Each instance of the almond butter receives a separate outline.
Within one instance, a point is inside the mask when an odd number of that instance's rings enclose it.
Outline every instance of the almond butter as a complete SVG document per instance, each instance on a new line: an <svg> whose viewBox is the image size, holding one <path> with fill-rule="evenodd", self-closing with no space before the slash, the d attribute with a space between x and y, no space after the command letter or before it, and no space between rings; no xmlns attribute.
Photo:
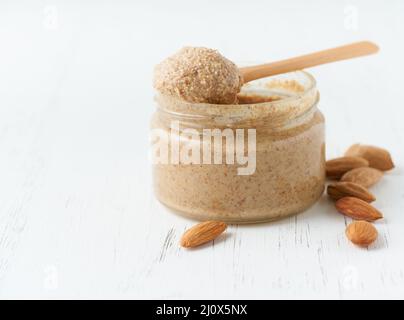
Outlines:
<svg viewBox="0 0 404 320"><path fill-rule="evenodd" d="M394 168L394 164L391 157L390 153L386 150L382 148L374 146L357 144L354 144L346 151L345 156L362 157L369 161L369 166L383 171L386 171Z"/></svg>
<svg viewBox="0 0 404 320"><path fill-rule="evenodd" d="M227 226L224 222L218 221L207 221L198 224L192 227L185 232L182 237L180 242L181 246L188 248L196 247L205 243L213 240L226 230Z"/></svg>
<svg viewBox="0 0 404 320"><path fill-rule="evenodd" d="M336 207L339 212L356 220L374 221L383 218L383 214L375 208L365 201L354 197L345 197L338 200L335 204Z"/></svg>
<svg viewBox="0 0 404 320"><path fill-rule="evenodd" d="M346 229L346 235L349 240L353 243L357 245L362 247L366 247L373 243L377 239L378 235L377 229L370 223L366 221L353 221Z"/></svg>
<svg viewBox="0 0 404 320"><path fill-rule="evenodd" d="M352 182L360 185L366 188L368 188L375 184L382 178L383 174L383 172L377 169L368 167L360 167L362 168L357 168L349 171L347 172L342 176L340 181L345 182Z"/></svg>
<svg viewBox="0 0 404 320"><path fill-rule="evenodd" d="M338 179L345 173L353 169L361 167L365 167L369 166L369 162L365 159L360 157L352 157L342 157L333 159L326 162L326 173L327 177L334 179Z"/></svg>
<svg viewBox="0 0 404 320"><path fill-rule="evenodd" d="M375 196L371 193L365 188L358 184L350 182L339 182L328 185L327 190L328 195L334 200L338 200L344 197L350 196L358 198L363 200L367 202L371 202L375 200Z"/></svg>

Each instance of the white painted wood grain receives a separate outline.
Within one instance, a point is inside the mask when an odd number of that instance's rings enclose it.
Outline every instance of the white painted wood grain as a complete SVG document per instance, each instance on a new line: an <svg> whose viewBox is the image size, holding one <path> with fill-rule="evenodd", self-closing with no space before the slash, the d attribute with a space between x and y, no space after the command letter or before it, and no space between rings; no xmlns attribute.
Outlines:
<svg viewBox="0 0 404 320"><path fill-rule="evenodd" d="M217 4L214 13L204 1L197 12L186 2L158 2L83 4L60 1L30 2L23 4L2 3L0 7L0 137L0 298L344 298L404 298L404 141L402 76L404 47L394 42L403 34L403 2L351 1L360 16L357 31L344 28L344 5L336 1L324 5L317 1L290 1L283 5L270 1L245 4L232 1L232 11L226 14L229 3ZM261 61L272 60L364 38L378 42L382 49L378 56L311 69L321 92L321 107L327 119L327 152L330 157L340 155L353 141L382 145L392 151L397 168L386 176L373 190L377 197L376 205L387 217L376 224L381 236L370 249L357 249L346 240L343 229L350 220L338 215L326 196L304 214L272 223L250 226L231 226L223 237L197 250L183 250L178 245L180 235L194 222L171 213L156 201L151 190L149 163L147 156L149 119L153 109L151 71L154 64L184 44L199 44L218 48L232 59ZM242 45L241 39L247 39L251 46ZM255 16L244 17L250 9ZM243 17L244 25L234 24Z"/></svg>

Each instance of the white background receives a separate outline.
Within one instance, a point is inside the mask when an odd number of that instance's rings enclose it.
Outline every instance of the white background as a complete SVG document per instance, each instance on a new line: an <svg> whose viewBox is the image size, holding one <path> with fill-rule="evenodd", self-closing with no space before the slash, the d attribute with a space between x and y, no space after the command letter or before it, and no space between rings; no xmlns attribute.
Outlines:
<svg viewBox="0 0 404 320"><path fill-rule="evenodd" d="M403 67L404 1L181 1L2 1L0 8L0 298L404 298L404 182ZM379 55L309 69L317 79L321 97L321 108L327 120L327 153L330 158L339 155L353 142L371 143L391 150L397 167L372 189L378 198L375 204L385 215L385 220L375 223L381 235L370 249L358 249L346 240L344 230L349 220L338 214L326 197L304 214L273 223L253 226L231 226L225 236L198 250L187 251L179 247L178 242L183 231L195 222L171 214L156 201L151 190L148 156L148 124L153 110L152 69L155 64L184 45L200 45L216 48L233 61L272 61L363 39L373 40L382 47Z"/></svg>

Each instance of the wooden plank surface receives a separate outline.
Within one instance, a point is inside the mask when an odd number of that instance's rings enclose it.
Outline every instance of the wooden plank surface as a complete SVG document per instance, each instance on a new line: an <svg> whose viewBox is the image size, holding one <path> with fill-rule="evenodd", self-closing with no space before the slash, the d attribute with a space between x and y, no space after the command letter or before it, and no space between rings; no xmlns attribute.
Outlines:
<svg viewBox="0 0 404 320"><path fill-rule="evenodd" d="M404 47L395 41L402 38L404 28L403 3L399 1L352 1L353 8L335 1L326 6L315 1L289 2L283 6L276 2L257 2L246 8L234 1L217 5L214 12L204 4L197 13L185 1L129 3L110 1L100 5L57 2L26 2L25 6L5 2L0 5L0 194L0 298L329 298L404 298L404 115L402 82ZM377 197L375 204L385 215L385 220L375 223L381 235L370 249L357 249L345 239L344 228L350 220L338 214L325 196L306 213L273 223L250 226L230 226L225 236L199 250L187 251L178 246L180 235L194 222L172 214L156 201L151 188L148 155L148 123L154 107L151 74L153 65L185 43L216 47L233 60L268 61L330 47L360 39L370 39L379 44L382 52L377 56L312 69L321 93L321 108L327 120L327 153L329 157L339 156L351 143L360 142L380 145L392 151L396 166L373 190ZM347 15L356 9L359 17L357 29L352 29L346 23ZM256 15L245 18L243 26L233 23L251 10ZM231 14L224 9L233 4ZM243 44L239 39L248 39L248 45Z"/></svg>

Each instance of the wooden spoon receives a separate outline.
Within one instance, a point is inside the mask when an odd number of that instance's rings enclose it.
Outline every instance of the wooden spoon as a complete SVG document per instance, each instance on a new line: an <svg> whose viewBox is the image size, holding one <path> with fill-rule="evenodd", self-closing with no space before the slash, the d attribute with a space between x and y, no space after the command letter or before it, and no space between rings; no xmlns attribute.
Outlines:
<svg viewBox="0 0 404 320"><path fill-rule="evenodd" d="M373 54L378 52L379 48L376 44L368 41L362 41L313 53L275 62L253 66L240 68L240 72L243 77L244 83L261 78L293 71L337 61Z"/></svg>

